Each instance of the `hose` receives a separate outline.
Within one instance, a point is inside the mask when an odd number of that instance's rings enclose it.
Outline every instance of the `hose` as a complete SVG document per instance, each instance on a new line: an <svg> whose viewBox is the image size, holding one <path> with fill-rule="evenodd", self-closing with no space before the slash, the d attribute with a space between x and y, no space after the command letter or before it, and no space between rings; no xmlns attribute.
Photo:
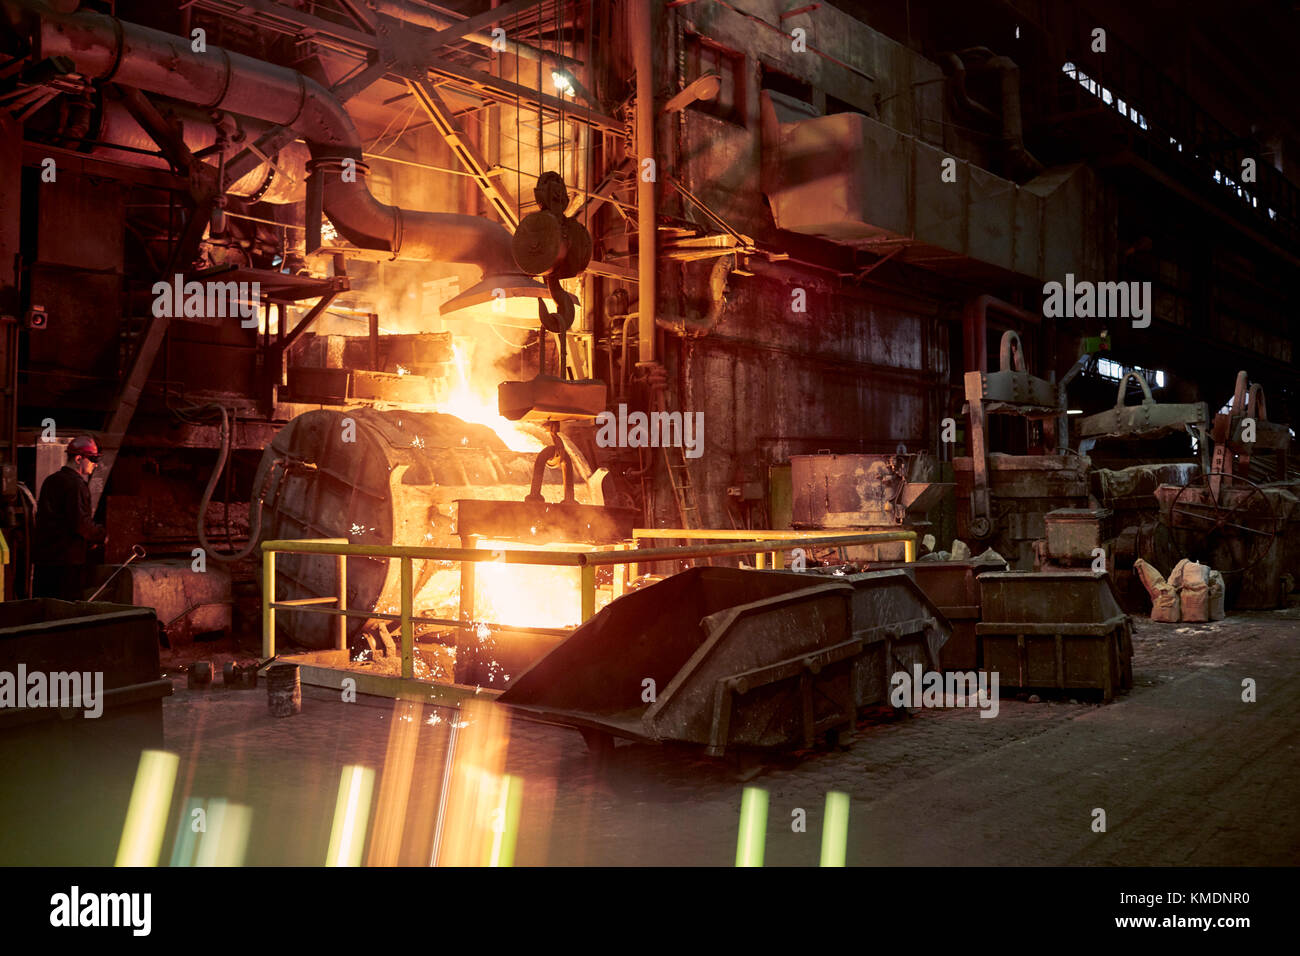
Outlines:
<svg viewBox="0 0 1300 956"><path fill-rule="evenodd" d="M214 403L192 407L188 411L200 408L215 408L220 412L222 421L221 432L221 447L218 461L201 497L197 521L197 531L199 542L205 553L219 561L233 563L248 557L256 547L261 531L262 509L262 495L256 491L250 501L249 518L249 540L246 547L237 552L223 553L216 550L208 541L205 529L205 518L213 492L226 466L230 444L229 415L225 407ZM274 470L274 465L268 471L268 481Z"/></svg>
<svg viewBox="0 0 1300 956"><path fill-rule="evenodd" d="M24 556L22 578L22 597L27 598L32 597L32 571L33 567L32 554L32 546L34 538L37 502L33 494L26 484L19 482L18 486L23 501L24 529Z"/></svg>

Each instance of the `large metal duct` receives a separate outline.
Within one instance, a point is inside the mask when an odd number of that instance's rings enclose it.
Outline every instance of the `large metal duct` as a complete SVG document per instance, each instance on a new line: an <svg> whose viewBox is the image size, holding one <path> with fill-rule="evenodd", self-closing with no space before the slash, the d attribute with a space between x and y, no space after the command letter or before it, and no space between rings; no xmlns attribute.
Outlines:
<svg viewBox="0 0 1300 956"><path fill-rule="evenodd" d="M288 204L301 201L310 156L308 148L300 142L292 142L281 148L273 158L279 171L262 162L228 186L226 192L230 195L243 198L258 195L258 201L276 204ZM89 154L121 161L124 155L112 146L126 147L136 150L154 150L158 145L121 102L105 99L97 132L92 138L103 144L92 147ZM193 153L210 148L217 142L217 127L197 110L180 110L184 143ZM131 164L166 169L169 165L165 157L136 153L130 157ZM247 140L254 139L266 129L259 123L256 129L242 129Z"/></svg>
<svg viewBox="0 0 1300 956"><path fill-rule="evenodd" d="M501 224L476 216L407 210L380 202L367 188L360 136L342 104L317 82L299 72L209 45L203 53L193 51L189 39L92 12L62 14L35 0L0 0L10 20L22 29L25 23L36 57L67 56L79 72L94 80L110 81L190 103L207 110L222 110L295 130L305 139L324 182L324 210L341 234L358 246L387 250L397 258L476 264L509 294L544 294L540 285L520 274L511 254L510 235ZM356 175L347 182L340 173L345 158L356 162Z"/></svg>

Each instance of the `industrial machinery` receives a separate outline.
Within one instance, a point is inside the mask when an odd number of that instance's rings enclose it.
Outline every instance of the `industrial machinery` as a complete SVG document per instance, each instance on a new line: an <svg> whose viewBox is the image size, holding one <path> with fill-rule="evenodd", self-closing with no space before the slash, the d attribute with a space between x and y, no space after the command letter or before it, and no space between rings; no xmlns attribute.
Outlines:
<svg viewBox="0 0 1300 956"><path fill-rule="evenodd" d="M530 453L511 451L492 429L441 413L359 407L306 412L281 429L264 453L256 484L264 489L262 529L265 538L344 538L359 544L457 547L476 536L514 538L521 530L534 547L578 532L577 525L561 527L557 504L527 503L524 497L549 486L558 500L560 475L548 481ZM392 613L397 608L400 584L397 564L379 559L350 558L346 570L348 607ZM313 599L337 593L337 571L331 560L302 555L285 555L277 566L281 600ZM414 565L414 589L419 607L454 613L459 601L458 573L453 565L419 560ZM285 637L307 648L334 647L329 618L302 613L291 616ZM349 634L354 650L374 645L361 632L378 633L379 623L357 618L350 622ZM569 507L584 515L590 498L586 482L568 483ZM596 527L599 540L630 535L630 519L625 528ZM569 452L581 476L591 472L577 450ZM429 635L432 641L456 644L455 635Z"/></svg>
<svg viewBox="0 0 1300 956"><path fill-rule="evenodd" d="M1238 608L1278 608L1300 576L1300 552L1292 542L1300 526L1300 482L1287 480L1287 456L1292 439L1288 427L1268 421L1263 386L1250 384L1245 370L1238 372L1229 409L1215 416L1212 433L1213 449L1211 469L1194 481L1181 485L1161 485L1156 491L1162 522L1172 537L1178 556L1197 560L1224 574L1228 605Z"/></svg>
<svg viewBox="0 0 1300 956"><path fill-rule="evenodd" d="M171 678L161 676L157 619L151 609L109 603L29 599L0 602L0 672L6 676L6 695L0 707L0 763L7 769L0 776L0 811L6 819L23 821L0 832L0 865L113 865L143 751L164 746L163 699L173 693ZM27 675L42 675L42 699L32 706ZM94 799L87 799L87 780L93 780Z"/></svg>
<svg viewBox="0 0 1300 956"><path fill-rule="evenodd" d="M1046 536L1045 514L1059 508L1087 506L1088 459L1069 450L1065 389L1082 366L1082 358L1058 384L1027 373L1019 335L1009 330L1002 335L999 353L1000 366L997 372L968 371L964 379L970 428L970 456L956 458L958 537L991 546L1016 568L1027 569L1034 567L1034 543ZM1012 455L989 450L988 416L1016 416L1030 425L1027 454Z"/></svg>
<svg viewBox="0 0 1300 956"><path fill-rule="evenodd" d="M595 751L612 747L613 738L694 744L716 757L734 748L809 749L823 736L838 741L852 731L859 709L888 702L891 674L917 666L937 670L939 652L951 632L945 619L904 571L886 571L844 576L697 567L616 600L513 682L499 700L535 718L577 728Z"/></svg>
<svg viewBox="0 0 1300 956"><path fill-rule="evenodd" d="M928 454L909 455L900 450L897 454L824 454L791 456L792 504L792 526L796 528L839 530L884 530L900 528L927 529L926 512L937 504L944 490L952 486L934 481L935 463ZM865 560L894 560L901 557L902 544L882 544L859 548L845 558L860 557Z"/></svg>

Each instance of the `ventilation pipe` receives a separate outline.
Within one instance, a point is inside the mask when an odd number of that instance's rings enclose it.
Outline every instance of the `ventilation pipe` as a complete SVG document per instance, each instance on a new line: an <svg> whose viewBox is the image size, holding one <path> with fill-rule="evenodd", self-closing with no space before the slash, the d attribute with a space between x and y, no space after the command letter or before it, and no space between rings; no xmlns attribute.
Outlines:
<svg viewBox="0 0 1300 956"><path fill-rule="evenodd" d="M995 55L986 47L977 47L962 51L960 55L950 53L941 57L940 61L949 76L952 95L958 107L969 114L976 115L993 124L1000 123L1006 175L1022 183L1042 172L1044 167L1024 146L1019 66L1009 57ZM1001 110L1000 118L990 110L970 97L966 87L967 59L978 60L977 70L993 70L999 75Z"/></svg>
<svg viewBox="0 0 1300 956"><path fill-rule="evenodd" d="M257 197L257 201L280 205L300 202L310 156L307 147L298 142L291 142L279 150L274 158L274 167L267 163L261 163L227 186L227 194L241 198ZM124 147L138 151L156 150L158 145L121 102L104 98L97 131L92 138L96 141L89 154L123 162L123 152L112 147ZM218 129L213 119L196 110L180 108L173 110L181 121L184 144L192 152L210 149L217 143ZM266 128L263 123L255 126L242 125L236 129L228 150L236 150L244 143L255 141ZM171 167L163 156L136 152L128 158L133 165L164 169ZM85 137L90 130L76 131L69 126L61 131L71 137Z"/></svg>
<svg viewBox="0 0 1300 956"><path fill-rule="evenodd" d="M1044 165L1026 150L1024 143L1020 74L1019 66L1007 56L995 56L987 62L986 68L997 72L1000 78L1000 91L1002 115L1002 138L1008 174L1018 181L1027 181L1043 171Z"/></svg>
<svg viewBox="0 0 1300 956"><path fill-rule="evenodd" d="M62 56L72 60L78 72L93 80L116 83L190 103L207 111L221 110L296 130L307 143L318 174L323 176L323 209L340 233L357 246L389 250L395 258L474 264L509 295L545 295L544 287L518 272L511 253L510 235L501 224L476 216L407 210L380 202L368 189L359 134L342 104L317 82L299 72L209 45L204 53L193 52L188 39L93 12L59 14L36 0L0 0L11 21L19 25L27 21L35 58ZM356 177L341 176L345 159L355 162Z"/></svg>

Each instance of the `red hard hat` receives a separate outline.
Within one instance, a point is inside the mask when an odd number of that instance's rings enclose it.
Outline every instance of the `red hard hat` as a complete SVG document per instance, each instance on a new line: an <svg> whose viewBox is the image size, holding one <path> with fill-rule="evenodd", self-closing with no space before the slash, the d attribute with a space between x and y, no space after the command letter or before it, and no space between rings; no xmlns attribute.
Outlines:
<svg viewBox="0 0 1300 956"><path fill-rule="evenodd" d="M99 456L99 450L97 444L91 436L79 436L71 441L67 447L67 453L69 457L80 456L93 460L97 460Z"/></svg>

